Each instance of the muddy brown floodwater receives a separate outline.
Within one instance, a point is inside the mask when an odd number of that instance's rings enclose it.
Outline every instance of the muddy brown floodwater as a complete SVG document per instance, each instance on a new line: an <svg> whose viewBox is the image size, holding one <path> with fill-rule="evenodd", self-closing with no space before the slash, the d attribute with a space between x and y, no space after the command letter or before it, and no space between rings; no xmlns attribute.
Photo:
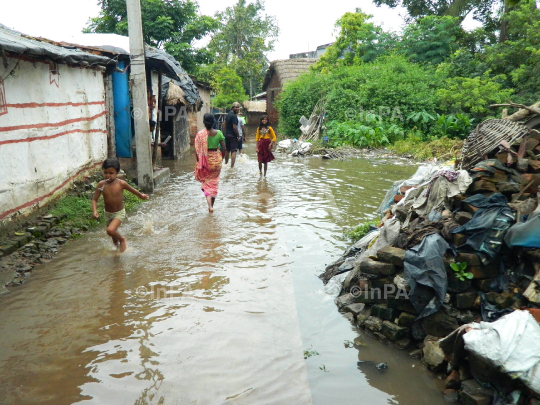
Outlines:
<svg viewBox="0 0 540 405"><path fill-rule="evenodd" d="M326 161L319 158L297 159L281 156L270 165L267 179L259 179L253 143L246 144L250 160L238 162L234 170L224 169L214 215L208 214L204 198L192 174L194 163L192 155L181 162L169 162L173 177L133 214L121 229L128 239L128 252L117 254L101 228L67 244L52 262L37 267L26 283L0 298L0 404L75 404L117 405L144 404L367 404L444 404L437 381L405 352L386 347L355 328L338 312L332 298L325 293L317 275L348 246L342 232L370 216L393 181L411 176L416 167L394 164L379 164L362 159L346 161ZM388 369L380 372L373 365L387 361ZM354 339L364 345L349 348ZM360 369L356 366L359 360L366 361Z"/></svg>

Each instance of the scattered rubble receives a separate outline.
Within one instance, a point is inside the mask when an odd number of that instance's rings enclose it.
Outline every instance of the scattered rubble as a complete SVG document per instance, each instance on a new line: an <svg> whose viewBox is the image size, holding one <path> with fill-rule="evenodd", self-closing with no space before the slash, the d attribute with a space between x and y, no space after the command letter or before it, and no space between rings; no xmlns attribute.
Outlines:
<svg viewBox="0 0 540 405"><path fill-rule="evenodd" d="M505 336L505 350L524 343L517 331L527 329L526 333L536 336L540 329L534 319L540 320L540 207L537 200L540 190L540 132L521 124L507 120L492 120L481 124L466 141L460 161L420 166L411 179L396 182L386 195L379 209L381 220L379 226L346 250L341 258L328 266L320 277L326 285L342 285L335 302L341 310L353 313L357 323L371 335L384 342L410 341L409 347L422 349L422 363L437 373L451 372L444 395L450 400L473 404L533 403L540 399L540 362L540 344L524 346L519 353L523 362L526 353L531 353L522 369L504 362L494 341L496 334L484 332L482 345L475 349L471 342L475 335L471 330L497 330L498 321L506 325L512 324L512 337ZM460 330L466 345L454 342L451 351L440 346L441 339L452 335ZM476 381L491 383L491 388L485 388Z"/></svg>
<svg viewBox="0 0 540 405"><path fill-rule="evenodd" d="M64 221L66 215L52 216L47 213L29 218L22 218L9 229L4 229L0 237L0 295L9 292L9 288L21 285L31 274L35 267L48 262L57 254L60 247L66 244L68 240L78 237L89 228L85 226L79 228L75 227ZM94 175L86 177L80 181L75 182L67 194L91 198L95 188L93 183L102 177L100 172L96 171Z"/></svg>
<svg viewBox="0 0 540 405"><path fill-rule="evenodd" d="M65 217L59 216L55 217L47 215L39 218L39 222L35 226L31 226L26 229L27 232L16 232L10 237L4 237L0 242L0 253L4 256L0 258L0 294L10 292L6 287L13 287L22 284L26 278L30 276L34 267L49 261L57 254L59 248L67 242L67 240L80 235L88 229L80 229L71 227L67 225L59 225L61 221Z"/></svg>

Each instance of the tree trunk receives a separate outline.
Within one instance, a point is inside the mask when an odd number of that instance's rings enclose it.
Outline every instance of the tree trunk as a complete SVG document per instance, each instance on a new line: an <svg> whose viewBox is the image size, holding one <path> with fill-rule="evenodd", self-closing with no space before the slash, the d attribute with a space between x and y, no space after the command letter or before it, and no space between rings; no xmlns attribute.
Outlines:
<svg viewBox="0 0 540 405"><path fill-rule="evenodd" d="M505 41L507 36L507 23L505 19L507 15L508 11L508 0L503 0L503 12L501 18L500 32L499 39L499 43L501 43Z"/></svg>

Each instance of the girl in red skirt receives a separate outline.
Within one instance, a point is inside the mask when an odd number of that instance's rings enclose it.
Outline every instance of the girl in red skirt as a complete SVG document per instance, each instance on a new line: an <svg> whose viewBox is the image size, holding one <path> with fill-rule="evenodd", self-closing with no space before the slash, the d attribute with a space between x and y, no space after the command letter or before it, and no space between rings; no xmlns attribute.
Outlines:
<svg viewBox="0 0 540 405"><path fill-rule="evenodd" d="M270 125L268 119L269 118L265 115L261 117L259 128L257 128L256 137L256 150L258 155L259 169L259 174L262 174L262 166L264 163L264 176L266 176L267 170L267 163L275 159L275 158L272 152L272 149L276 140L276 136L274 131Z"/></svg>

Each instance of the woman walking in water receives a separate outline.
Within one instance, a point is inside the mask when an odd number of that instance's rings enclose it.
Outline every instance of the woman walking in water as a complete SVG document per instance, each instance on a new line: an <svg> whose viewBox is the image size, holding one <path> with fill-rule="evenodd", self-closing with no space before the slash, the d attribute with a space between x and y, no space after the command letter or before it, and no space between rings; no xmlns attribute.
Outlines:
<svg viewBox="0 0 540 405"><path fill-rule="evenodd" d="M262 175L262 166L264 163L264 176L266 176L267 170L267 163L275 159L272 150L276 137L275 133L270 124L266 115L261 117L259 126L256 133L256 151L258 155L259 169L259 174Z"/></svg>
<svg viewBox="0 0 540 405"><path fill-rule="evenodd" d="M222 162L222 153L225 149L225 137L221 131L213 129L215 121L213 114L208 113L203 116L203 121L205 128L197 133L195 140L195 146L197 162L195 170L195 179L201 183L201 188L207 200L209 213L212 213L215 200L217 196ZM221 151L218 149L221 144Z"/></svg>

